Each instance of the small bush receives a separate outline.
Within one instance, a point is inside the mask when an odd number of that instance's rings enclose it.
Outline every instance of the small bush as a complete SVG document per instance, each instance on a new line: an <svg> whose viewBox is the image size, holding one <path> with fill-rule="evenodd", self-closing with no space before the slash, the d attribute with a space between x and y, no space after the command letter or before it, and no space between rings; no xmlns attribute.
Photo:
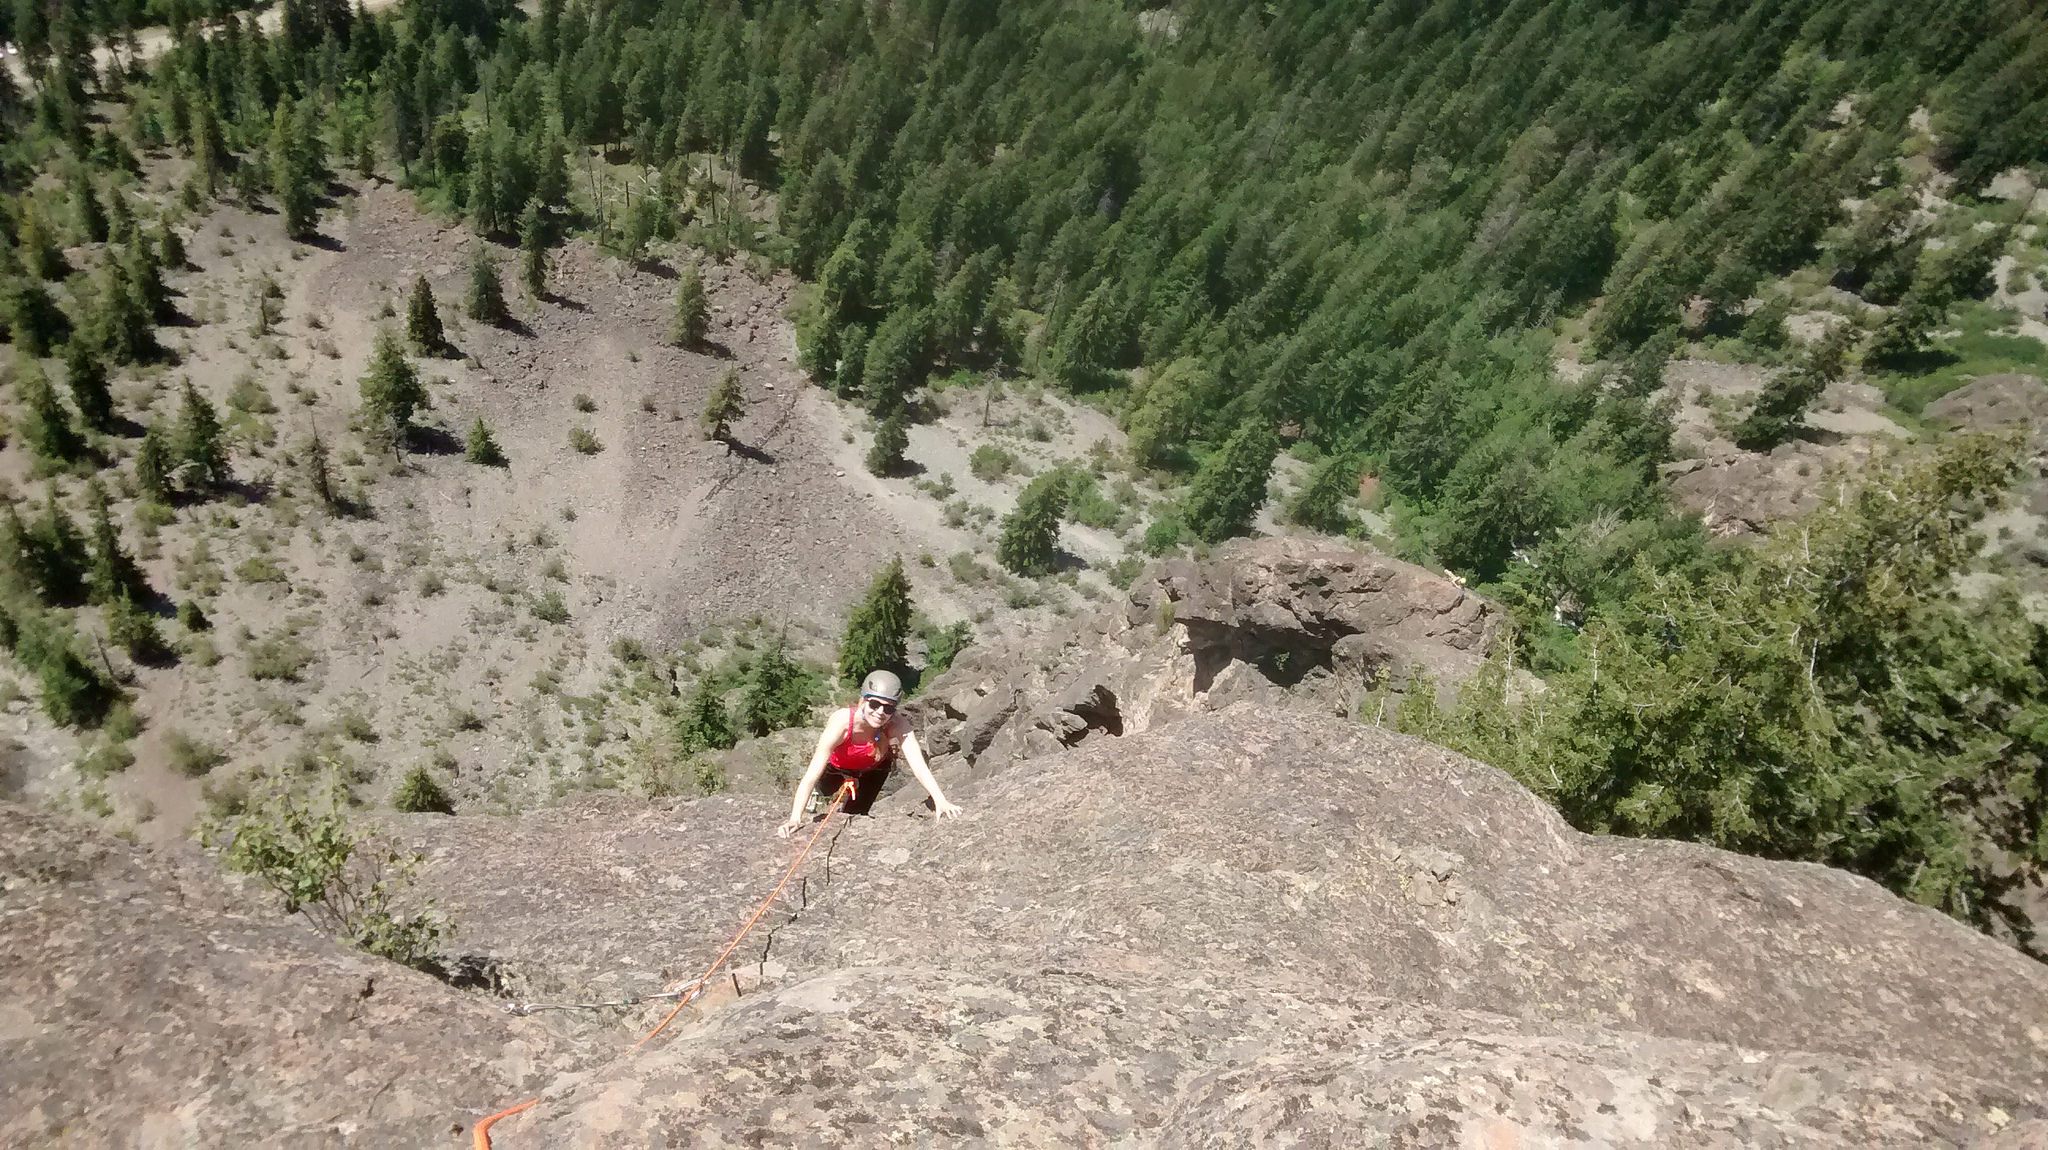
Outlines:
<svg viewBox="0 0 2048 1150"><path fill-rule="evenodd" d="M257 555L247 559L236 568L236 576L244 582L259 583L283 583L288 581L286 573L275 560L268 556Z"/></svg>
<svg viewBox="0 0 2048 1150"><path fill-rule="evenodd" d="M698 756L691 762L691 774L692 782L699 794L708 796L716 794L726 789L727 781L725 770L721 761L709 756Z"/></svg>
<svg viewBox="0 0 2048 1150"><path fill-rule="evenodd" d="M337 717L336 727L339 732L352 741L368 744L380 742L380 737L370 717L354 707L344 709Z"/></svg>
<svg viewBox="0 0 2048 1150"><path fill-rule="evenodd" d="M243 791L232 790L208 801L219 813L202 828L201 839L210 849L218 849L228 869L254 876L282 897L287 913L302 913L315 925L365 951L416 968L434 968L439 943L449 924L429 907L408 914L400 910L397 897L409 884L423 856L400 852L350 827L335 797L320 805L279 791L252 805Z"/></svg>
<svg viewBox="0 0 2048 1150"><path fill-rule="evenodd" d="M408 813L435 813L452 815L454 811L452 801L425 765L415 765L406 775L394 793L391 801L394 809Z"/></svg>
<svg viewBox="0 0 2048 1150"><path fill-rule="evenodd" d="M487 466L500 467L506 466L507 460L493 433L482 419L478 418L470 431L465 444L464 459L471 463Z"/></svg>
<svg viewBox="0 0 2048 1150"><path fill-rule="evenodd" d="M563 599L559 592L551 590L535 599L530 609L532 616L548 623L557 624L566 622L569 617L569 612Z"/></svg>
<svg viewBox="0 0 2048 1150"><path fill-rule="evenodd" d="M211 622L196 600L184 600L177 606L177 620L187 631L200 632L211 628Z"/></svg>
<svg viewBox="0 0 2048 1150"><path fill-rule="evenodd" d="M969 458L970 471L976 478L989 483L998 482L1019 468L1020 461L1015 454L995 444L984 444L974 449Z"/></svg>
<svg viewBox="0 0 2048 1150"><path fill-rule="evenodd" d="M79 773L87 779L100 780L110 775L124 771L134 763L135 755L125 742L109 742L96 747L81 757L75 765Z"/></svg>
<svg viewBox="0 0 2048 1150"><path fill-rule="evenodd" d="M601 444L591 429L579 426L571 428L568 438L569 445L577 452L587 455L594 455L602 450Z"/></svg>
<svg viewBox="0 0 2048 1150"><path fill-rule="evenodd" d="M247 656L250 678L258 680L298 681L302 672L314 661L314 654L294 636L287 634L270 637L258 642L249 648Z"/></svg>
<svg viewBox="0 0 2048 1150"><path fill-rule="evenodd" d="M590 413L597 411L597 403L588 393L578 393L573 397L572 405L577 412Z"/></svg>
<svg viewBox="0 0 2048 1150"><path fill-rule="evenodd" d="M224 752L214 745L179 731L173 731L167 736L166 747L171 767L180 774L189 778L203 778L226 759Z"/></svg>

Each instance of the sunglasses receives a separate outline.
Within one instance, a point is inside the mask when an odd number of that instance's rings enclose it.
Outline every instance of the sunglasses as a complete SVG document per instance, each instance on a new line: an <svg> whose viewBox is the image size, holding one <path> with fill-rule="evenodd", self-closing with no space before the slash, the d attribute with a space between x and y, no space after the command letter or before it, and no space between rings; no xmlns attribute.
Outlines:
<svg viewBox="0 0 2048 1150"><path fill-rule="evenodd" d="M893 714L897 709L897 703L874 697L868 697L863 700L865 706L885 714Z"/></svg>

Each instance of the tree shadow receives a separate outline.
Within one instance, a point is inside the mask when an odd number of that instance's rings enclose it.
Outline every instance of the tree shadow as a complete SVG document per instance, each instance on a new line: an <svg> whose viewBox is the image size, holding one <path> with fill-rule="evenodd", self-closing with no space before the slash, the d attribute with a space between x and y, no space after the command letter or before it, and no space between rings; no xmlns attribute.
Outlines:
<svg viewBox="0 0 2048 1150"><path fill-rule="evenodd" d="M125 415L116 414L107 430L109 434L125 439L134 439L142 437L146 432L146 427Z"/></svg>
<svg viewBox="0 0 2048 1150"><path fill-rule="evenodd" d="M407 431L407 448L415 454L442 456L461 454L465 449L461 439L445 429L433 426L414 426Z"/></svg>
<svg viewBox="0 0 2048 1150"><path fill-rule="evenodd" d="M728 438L722 441L729 456L735 455L753 462L772 465L778 462L777 458L762 448Z"/></svg>
<svg viewBox="0 0 2048 1150"><path fill-rule="evenodd" d="M543 301L580 313L588 313L592 310L587 303L549 291L542 294Z"/></svg>
<svg viewBox="0 0 2048 1150"><path fill-rule="evenodd" d="M664 261L653 257L643 257L632 262L635 269L643 273L655 276L664 280L673 281L679 277L677 270Z"/></svg>
<svg viewBox="0 0 2048 1150"><path fill-rule="evenodd" d="M217 484L214 492L218 494L238 496L250 504L266 504L275 490L271 482L245 480L231 477Z"/></svg>
<svg viewBox="0 0 2048 1150"><path fill-rule="evenodd" d="M347 250L346 246L338 239L324 232L316 231L310 235L300 238L299 242L332 253L341 253Z"/></svg>
<svg viewBox="0 0 2048 1150"><path fill-rule="evenodd" d="M690 350L724 361L735 361L737 357L733 349L725 343L707 338L685 346Z"/></svg>
<svg viewBox="0 0 2048 1150"><path fill-rule="evenodd" d="M1877 364L1882 370L1893 371L1910 376L1924 376L1960 362L1962 358L1954 352L1937 348L1926 348L1917 351L1893 354L1878 360Z"/></svg>
<svg viewBox="0 0 2048 1150"><path fill-rule="evenodd" d="M1079 556L1062 548L1056 547L1052 559L1052 565L1055 573L1081 572L1090 569L1090 564Z"/></svg>

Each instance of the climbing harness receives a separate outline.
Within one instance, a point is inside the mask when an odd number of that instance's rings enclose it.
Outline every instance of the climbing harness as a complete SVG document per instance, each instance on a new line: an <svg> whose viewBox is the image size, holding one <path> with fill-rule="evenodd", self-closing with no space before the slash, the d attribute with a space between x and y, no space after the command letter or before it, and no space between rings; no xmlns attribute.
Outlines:
<svg viewBox="0 0 2048 1150"><path fill-rule="evenodd" d="M677 998L676 1005L658 1024L629 1049L636 1050L664 1031L679 1014L708 987L712 979L785 890L823 834L830 821L855 793L850 780L839 788L824 816L818 820L816 828L778 882L701 977L670 983L662 992L595 1004L513 1004L507 1007L512 1013L526 1015L545 1009L575 1009L630 1005L656 999ZM538 1104L542 1100L537 1097L479 1120L473 1128L473 1150L491 1150L490 1127L502 1119L509 1118Z"/></svg>

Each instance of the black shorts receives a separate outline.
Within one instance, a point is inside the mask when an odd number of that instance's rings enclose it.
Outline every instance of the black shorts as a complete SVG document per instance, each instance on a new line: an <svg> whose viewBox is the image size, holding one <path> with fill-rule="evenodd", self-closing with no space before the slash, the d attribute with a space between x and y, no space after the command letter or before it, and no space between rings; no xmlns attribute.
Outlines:
<svg viewBox="0 0 2048 1150"><path fill-rule="evenodd" d="M875 767L858 771L845 771L828 764L820 778L813 793L822 797L827 806L844 782L852 781L856 794L841 808L845 813L865 816L881 792L889 776L893 764L885 763Z"/></svg>

